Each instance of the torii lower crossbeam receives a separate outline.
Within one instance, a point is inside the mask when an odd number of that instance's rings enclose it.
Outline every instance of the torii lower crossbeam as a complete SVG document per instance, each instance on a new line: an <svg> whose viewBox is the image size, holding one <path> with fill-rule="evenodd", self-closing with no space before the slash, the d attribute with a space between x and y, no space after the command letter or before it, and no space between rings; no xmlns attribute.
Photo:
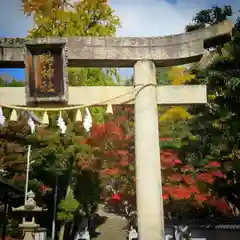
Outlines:
<svg viewBox="0 0 240 240"><path fill-rule="evenodd" d="M77 105L84 105L88 104L101 105L105 105L109 103L113 105L130 104L134 104L135 93L133 86L94 86L92 87L85 86L81 87L69 87L69 96L68 105L72 106ZM157 104L165 105L182 104L199 104L206 103L206 85L179 85L177 86L159 86L156 88L157 94ZM20 106L26 106L25 87L4 87L0 89L0 103L2 104ZM112 99L111 101L107 101L103 103L101 103L108 99Z"/></svg>

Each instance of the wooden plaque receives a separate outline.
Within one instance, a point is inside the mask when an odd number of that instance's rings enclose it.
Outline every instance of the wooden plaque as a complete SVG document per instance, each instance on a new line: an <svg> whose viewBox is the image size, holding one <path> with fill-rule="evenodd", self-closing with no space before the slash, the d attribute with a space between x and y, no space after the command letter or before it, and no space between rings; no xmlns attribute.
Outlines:
<svg viewBox="0 0 240 240"><path fill-rule="evenodd" d="M68 87L67 64L67 53L66 49L65 42L58 42L52 43L44 42L44 39L38 39L26 42L25 47L25 65L26 87L26 91L27 103L31 104L38 103L66 103L68 100Z"/></svg>

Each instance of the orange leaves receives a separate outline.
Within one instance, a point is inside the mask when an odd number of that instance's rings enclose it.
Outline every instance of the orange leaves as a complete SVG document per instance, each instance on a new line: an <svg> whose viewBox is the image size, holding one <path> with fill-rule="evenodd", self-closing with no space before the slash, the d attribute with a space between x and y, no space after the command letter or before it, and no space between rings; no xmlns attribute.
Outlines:
<svg viewBox="0 0 240 240"><path fill-rule="evenodd" d="M119 164L120 164L120 166L124 167L129 165L129 161L127 160L121 160Z"/></svg>
<svg viewBox="0 0 240 240"><path fill-rule="evenodd" d="M97 145L100 143L99 141L103 142L104 141L125 140L124 139L126 136L123 129L120 125L115 124L113 121L110 121L104 124L93 124L91 132L91 136L88 140L88 142L92 144Z"/></svg>
<svg viewBox="0 0 240 240"><path fill-rule="evenodd" d="M188 164L185 165L181 167L181 172L184 172L182 173L187 172L194 172L195 170L195 169L192 165Z"/></svg>
<svg viewBox="0 0 240 240"><path fill-rule="evenodd" d="M172 167L175 165L175 160L177 159L177 155L176 152L172 151L168 150L170 151L162 151L161 150L160 155L162 166L163 168L167 168Z"/></svg>
<svg viewBox="0 0 240 240"><path fill-rule="evenodd" d="M210 173L201 173L197 175L196 178L197 180L205 182L211 184L214 182L214 178L212 174Z"/></svg>
<svg viewBox="0 0 240 240"><path fill-rule="evenodd" d="M45 193L51 191L51 188L50 187L45 185L41 185L40 187L40 191Z"/></svg>
<svg viewBox="0 0 240 240"><path fill-rule="evenodd" d="M194 197L197 202L200 203L207 201L209 197L207 194L203 194L199 193L194 196Z"/></svg>
<svg viewBox="0 0 240 240"><path fill-rule="evenodd" d="M192 185L188 187L189 191L193 194L200 194L200 192L199 188L195 185Z"/></svg>
<svg viewBox="0 0 240 240"><path fill-rule="evenodd" d="M220 163L216 161L212 161L211 163L210 161L207 165L207 167L211 167L216 168L220 167L222 165Z"/></svg>
<svg viewBox="0 0 240 240"><path fill-rule="evenodd" d="M117 125L112 121L110 121L105 124L105 126L107 135L111 137L112 139L123 140L125 136L125 134L122 127L118 125Z"/></svg>
<svg viewBox="0 0 240 240"><path fill-rule="evenodd" d="M124 118L119 117L117 123L110 121L104 124L93 125L90 141L92 147L97 149L99 161L101 162L99 170L103 179L105 179L111 185L110 179L118 180L117 181L121 187L118 189L120 194L127 200L130 196L134 197L136 193L135 184L135 166L134 143L134 135L127 135L125 129L122 124L124 123ZM180 158L179 160L178 152L170 149L165 149L160 151L160 159L162 168L163 182L163 191L162 196L164 201L174 203L174 201L185 201L192 206L199 207L205 206L212 198L209 189L217 177L225 178L225 176L220 169L221 165L218 161L213 161L204 166L194 166L191 164L185 164ZM170 138L160 138L160 141L174 140ZM221 201L217 203L224 207L224 203ZM146 159L146 164L148 164L148 159Z"/></svg>
<svg viewBox="0 0 240 240"><path fill-rule="evenodd" d="M183 185L179 184L181 185L171 186L163 186L164 193L169 197L166 199L172 198L170 199L181 200L194 200L193 203L197 203L200 204L208 200L209 198L209 196L207 194L201 193L199 189L195 186L187 186Z"/></svg>
<svg viewBox="0 0 240 240"><path fill-rule="evenodd" d="M38 10L45 10L45 12L51 13L54 3L60 2L61 1L45 0L21 0L21 1L23 4L23 9L26 14L30 14L33 13Z"/></svg>
<svg viewBox="0 0 240 240"><path fill-rule="evenodd" d="M174 186L165 186L163 187L164 191L165 192L172 198L177 200L190 199L192 194L187 187L186 187L182 185L178 185Z"/></svg>
<svg viewBox="0 0 240 240"><path fill-rule="evenodd" d="M104 137L106 133L106 129L105 124L93 124L91 131L91 139L96 139L96 138L98 139Z"/></svg>
<svg viewBox="0 0 240 240"><path fill-rule="evenodd" d="M128 150L117 150L116 153L121 156L124 156L128 154Z"/></svg>
<svg viewBox="0 0 240 240"><path fill-rule="evenodd" d="M182 178L185 183L189 185L193 185L195 182L195 180L192 175L188 174L186 176L185 174Z"/></svg>
<svg viewBox="0 0 240 240"><path fill-rule="evenodd" d="M213 198L209 199L208 204L214 206L216 209L225 214L231 214L232 212L231 208L227 201L224 199L223 198L219 199L215 197L211 197Z"/></svg>
<svg viewBox="0 0 240 240"><path fill-rule="evenodd" d="M121 170L119 168L115 168L113 169L105 169L100 172L103 174L104 174L112 176L121 174Z"/></svg>
<svg viewBox="0 0 240 240"><path fill-rule="evenodd" d="M221 172L220 170L215 170L217 171L213 171L211 172L214 177L222 178L226 178L226 175Z"/></svg>
<svg viewBox="0 0 240 240"><path fill-rule="evenodd" d="M206 183L212 184L215 180L216 177L223 178L227 177L224 175L226 174L223 174L220 170L216 170L216 171L205 172L197 174L196 178L198 181L202 181Z"/></svg>
<svg viewBox="0 0 240 240"><path fill-rule="evenodd" d="M212 198L209 194L209 184L213 184L216 177L226 178L226 176L221 172L219 168L221 164L215 161L210 163L204 167L195 167L190 164L183 165L183 164L178 158L177 154L172 151L162 151L161 156L162 165L164 166L163 171L163 176L165 173L165 181L163 184L163 190L165 195L164 200L188 200L190 204L195 205L203 206L202 203L206 204Z"/></svg>

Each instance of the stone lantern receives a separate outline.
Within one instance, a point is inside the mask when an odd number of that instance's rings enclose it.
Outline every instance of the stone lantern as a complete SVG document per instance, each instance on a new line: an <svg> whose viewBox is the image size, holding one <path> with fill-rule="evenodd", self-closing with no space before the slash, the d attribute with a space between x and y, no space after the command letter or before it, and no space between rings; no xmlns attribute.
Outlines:
<svg viewBox="0 0 240 240"><path fill-rule="evenodd" d="M35 195L31 190L27 195L27 199L26 204L17 208L13 208L11 209L15 212L19 212L24 216L23 219L23 223L21 224L19 224L19 229L20 227L23 231L23 233L24 237L23 240L34 240L35 238L35 234L40 225L35 222L35 216L37 212L43 212L48 210L46 209L44 209L36 205L36 201L34 200L35 196ZM26 220L26 217L30 217L32 219L30 220Z"/></svg>

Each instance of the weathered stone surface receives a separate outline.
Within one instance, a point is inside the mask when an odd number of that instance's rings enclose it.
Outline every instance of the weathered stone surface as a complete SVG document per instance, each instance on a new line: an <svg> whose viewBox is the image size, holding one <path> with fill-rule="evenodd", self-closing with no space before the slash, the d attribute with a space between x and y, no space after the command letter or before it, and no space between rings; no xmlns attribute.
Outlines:
<svg viewBox="0 0 240 240"><path fill-rule="evenodd" d="M139 38L135 37L82 37L60 38L55 38L35 39L25 43L30 44L41 44L55 42L67 42L68 52L69 66L82 67L132 67L136 62L136 61L145 59L154 61L157 66L167 66L184 64L190 62L199 60L204 52L204 44L207 40L209 42L208 47L215 42L208 39L216 40L219 43L219 38L227 41L226 36L230 37L232 29L232 22L226 21L208 28L203 29L187 33L162 37ZM24 67L24 58L23 53L24 39L0 39L0 67Z"/></svg>

